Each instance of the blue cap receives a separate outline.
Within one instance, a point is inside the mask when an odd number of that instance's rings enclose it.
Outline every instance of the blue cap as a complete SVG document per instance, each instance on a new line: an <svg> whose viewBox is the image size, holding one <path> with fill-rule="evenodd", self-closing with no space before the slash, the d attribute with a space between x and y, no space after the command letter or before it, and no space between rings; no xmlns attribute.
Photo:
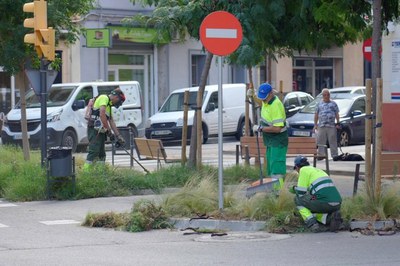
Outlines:
<svg viewBox="0 0 400 266"><path fill-rule="evenodd" d="M294 160L294 170L296 167L300 167L303 166L308 165L308 161L307 158L301 155L298 155Z"/></svg>
<svg viewBox="0 0 400 266"><path fill-rule="evenodd" d="M264 84L261 84L259 88L257 97L262 100L266 99L268 95L272 90L272 89L271 85L267 83L262 83Z"/></svg>

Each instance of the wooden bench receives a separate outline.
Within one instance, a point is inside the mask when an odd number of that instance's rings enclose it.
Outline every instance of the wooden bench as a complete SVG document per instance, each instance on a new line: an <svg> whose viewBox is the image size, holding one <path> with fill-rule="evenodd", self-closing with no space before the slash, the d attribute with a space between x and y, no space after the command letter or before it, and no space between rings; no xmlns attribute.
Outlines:
<svg viewBox="0 0 400 266"><path fill-rule="evenodd" d="M317 155L317 148L316 139L313 137L289 137L287 154L286 158L293 158L299 155L302 155L306 157L313 157L313 165L315 168L317 164L317 160L325 160L326 171L329 175L329 159L328 155L327 146L325 145L321 146L325 148L325 156L321 156ZM254 158L258 157L257 141L256 137L243 136L240 141L236 148L236 163L239 163L239 156L247 162L245 163L249 163L250 158ZM265 158L266 148L261 137L257 137L259 138L260 155L261 158Z"/></svg>
<svg viewBox="0 0 400 266"><path fill-rule="evenodd" d="M166 151L163 145L161 140L141 138L134 138L134 143L135 147L139 160L157 160L157 168L158 170L161 165L161 160L162 160L166 163L178 162L182 160L178 159L168 159L167 156Z"/></svg>
<svg viewBox="0 0 400 266"><path fill-rule="evenodd" d="M384 152L381 155L381 170L380 168L381 174L381 178L388 179L392 179L400 177L400 153L396 153ZM353 192L353 196L357 193L358 187L358 182L361 181L365 181L365 175L361 175L360 170L360 166L365 163L357 163L355 169L354 181Z"/></svg>

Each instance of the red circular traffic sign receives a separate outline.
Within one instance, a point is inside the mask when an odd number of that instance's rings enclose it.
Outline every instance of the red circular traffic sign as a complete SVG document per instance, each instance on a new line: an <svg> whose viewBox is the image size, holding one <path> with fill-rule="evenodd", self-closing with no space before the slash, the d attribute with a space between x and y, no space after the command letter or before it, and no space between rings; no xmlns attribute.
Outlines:
<svg viewBox="0 0 400 266"><path fill-rule="evenodd" d="M235 16L228 12L224 11L217 11L208 15L203 21L200 27L200 39L205 48L210 52L216 55L223 56L228 55L235 51L239 46L242 40L243 36L242 29L241 25L239 21Z"/></svg>
<svg viewBox="0 0 400 266"><path fill-rule="evenodd" d="M362 50L363 48L363 53L365 60L369 61L370 63L372 60L372 38L370 38L366 40L363 42ZM380 47L379 52L379 56L381 56L382 51L382 47Z"/></svg>

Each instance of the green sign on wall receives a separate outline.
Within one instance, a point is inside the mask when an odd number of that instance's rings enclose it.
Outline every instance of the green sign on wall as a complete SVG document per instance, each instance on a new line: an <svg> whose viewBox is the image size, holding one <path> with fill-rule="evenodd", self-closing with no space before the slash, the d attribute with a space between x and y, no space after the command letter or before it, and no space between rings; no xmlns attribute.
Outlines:
<svg viewBox="0 0 400 266"><path fill-rule="evenodd" d="M107 48L111 47L111 42L110 29L106 28L98 28L96 29L86 29L86 47L91 48Z"/></svg>
<svg viewBox="0 0 400 266"><path fill-rule="evenodd" d="M149 28L131 28L120 26L107 26L107 28L111 30L112 39L117 40L133 42L138 43L154 43L157 36L157 33L155 29ZM164 39L160 40L159 39L159 43L168 43L168 41Z"/></svg>

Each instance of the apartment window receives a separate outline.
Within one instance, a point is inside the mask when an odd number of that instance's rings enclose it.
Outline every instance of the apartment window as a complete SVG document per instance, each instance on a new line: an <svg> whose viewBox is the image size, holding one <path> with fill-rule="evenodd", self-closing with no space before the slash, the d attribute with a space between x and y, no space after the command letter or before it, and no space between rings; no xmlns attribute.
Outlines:
<svg viewBox="0 0 400 266"><path fill-rule="evenodd" d="M200 82L200 80L203 68L204 68L206 57L206 55L202 54L192 54L191 57L191 73L190 78L191 76L190 85L193 86L199 86Z"/></svg>

